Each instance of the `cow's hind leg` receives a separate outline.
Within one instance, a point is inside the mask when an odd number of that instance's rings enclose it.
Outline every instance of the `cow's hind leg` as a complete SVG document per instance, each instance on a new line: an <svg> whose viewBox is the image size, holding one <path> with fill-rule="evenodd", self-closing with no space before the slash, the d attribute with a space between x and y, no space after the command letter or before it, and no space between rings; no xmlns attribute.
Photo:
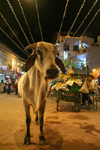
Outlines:
<svg viewBox="0 0 100 150"><path fill-rule="evenodd" d="M38 125L39 125L38 120L38 112L36 113L35 124Z"/></svg>
<svg viewBox="0 0 100 150"><path fill-rule="evenodd" d="M30 107L29 103L25 100L23 102L25 110L26 116L26 122L27 130L26 135L24 139L24 144L25 144L29 145L30 143L30 125L31 121L30 112Z"/></svg>
<svg viewBox="0 0 100 150"><path fill-rule="evenodd" d="M45 105L45 101L44 101L41 106L39 112L39 125L40 129L39 142L41 145L46 145L46 141L44 136L43 133L43 121L44 113Z"/></svg>

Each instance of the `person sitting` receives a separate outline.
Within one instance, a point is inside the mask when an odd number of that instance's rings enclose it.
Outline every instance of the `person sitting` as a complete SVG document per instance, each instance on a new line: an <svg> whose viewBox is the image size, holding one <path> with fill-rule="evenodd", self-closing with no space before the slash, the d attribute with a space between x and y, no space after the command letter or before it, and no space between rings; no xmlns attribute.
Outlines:
<svg viewBox="0 0 100 150"><path fill-rule="evenodd" d="M89 79L90 83L88 85L89 90L89 94L93 94L97 93L97 82L94 80L94 76L93 75L89 75ZM82 105L85 105L85 101L88 100L88 93L83 93L82 96ZM92 100L91 99L89 95L89 104L93 104Z"/></svg>

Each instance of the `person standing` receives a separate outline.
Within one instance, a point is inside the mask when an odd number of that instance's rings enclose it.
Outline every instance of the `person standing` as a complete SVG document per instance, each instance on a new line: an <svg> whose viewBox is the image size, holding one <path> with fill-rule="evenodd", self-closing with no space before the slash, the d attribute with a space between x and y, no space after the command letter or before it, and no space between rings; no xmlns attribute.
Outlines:
<svg viewBox="0 0 100 150"><path fill-rule="evenodd" d="M8 80L8 94L10 94L10 90L11 84L11 76Z"/></svg>
<svg viewBox="0 0 100 150"><path fill-rule="evenodd" d="M5 92L4 91L4 84L2 79L1 81L1 93Z"/></svg>
<svg viewBox="0 0 100 150"><path fill-rule="evenodd" d="M93 94L97 93L97 82L94 80L94 76L93 75L89 75L89 81L90 81L88 85L89 90L89 94ZM83 93L82 96L82 105L85 105L85 101L88 100L88 93ZM93 104L93 103L90 97L89 98L89 104Z"/></svg>
<svg viewBox="0 0 100 150"><path fill-rule="evenodd" d="M18 93L18 78L16 76L15 85L15 95L19 94Z"/></svg>
<svg viewBox="0 0 100 150"><path fill-rule="evenodd" d="M100 74L98 77L98 93L100 97Z"/></svg>

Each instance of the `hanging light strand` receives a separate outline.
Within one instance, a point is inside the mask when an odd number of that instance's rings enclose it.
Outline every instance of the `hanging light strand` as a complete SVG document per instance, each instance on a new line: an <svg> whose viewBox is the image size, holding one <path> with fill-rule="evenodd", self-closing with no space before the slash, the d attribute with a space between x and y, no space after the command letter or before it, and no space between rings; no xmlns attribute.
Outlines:
<svg viewBox="0 0 100 150"><path fill-rule="evenodd" d="M83 36L83 35L91 24L99 12L100 11L100 7L98 10L99 11L97 11L92 19L84 31L81 36Z"/></svg>
<svg viewBox="0 0 100 150"><path fill-rule="evenodd" d="M22 51L28 56L29 56L29 55L25 53L25 51L20 48L18 44L16 44L12 38L0 27L0 29L11 41Z"/></svg>
<svg viewBox="0 0 100 150"><path fill-rule="evenodd" d="M6 0L12 12L13 13L16 20L18 24L21 29L22 33L23 31L24 36L28 43L29 45L30 43L22 27L14 11L13 7L12 7L10 2L8 1L10 0Z"/></svg>
<svg viewBox="0 0 100 150"><path fill-rule="evenodd" d="M73 37L75 36L75 35L83 24L84 22L87 18L94 7L98 1L96 0L87 14L83 20L80 25L77 29L75 33L74 32Z"/></svg>
<svg viewBox="0 0 100 150"><path fill-rule="evenodd" d="M41 37L41 38L43 42L43 37L42 32L40 20L38 9L37 0L35 0L36 10L37 11L37 15L39 26Z"/></svg>
<svg viewBox="0 0 100 150"><path fill-rule="evenodd" d="M16 38L23 48L24 50L25 48L21 42L16 35L8 23L2 14L0 12L0 14L2 18L5 22L9 28ZM28 51L27 53L30 55Z"/></svg>
<svg viewBox="0 0 100 150"><path fill-rule="evenodd" d="M20 0L18 0L19 5L21 9L25 22L29 31L31 38L33 42L34 43L35 43L30 29L26 18L25 14L23 10L23 8L21 4Z"/></svg>
<svg viewBox="0 0 100 150"><path fill-rule="evenodd" d="M81 11L84 6L86 0L84 0L79 10L73 23L67 34L68 37L70 33L70 32L74 25Z"/></svg>
<svg viewBox="0 0 100 150"><path fill-rule="evenodd" d="M69 0L66 0L66 4L65 7L64 12L61 23L59 30L59 31L56 43L57 43L60 36L62 25L63 27L63 22L65 17L68 4Z"/></svg>

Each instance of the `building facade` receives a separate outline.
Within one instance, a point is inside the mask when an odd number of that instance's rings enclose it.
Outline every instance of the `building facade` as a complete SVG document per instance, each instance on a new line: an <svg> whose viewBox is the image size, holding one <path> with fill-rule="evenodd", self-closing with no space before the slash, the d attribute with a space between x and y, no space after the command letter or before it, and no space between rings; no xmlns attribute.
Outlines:
<svg viewBox="0 0 100 150"><path fill-rule="evenodd" d="M7 77L8 79L10 76L13 77L19 77L23 74L24 70L25 62L18 58L14 52L5 45L6 44L0 43L0 81L3 80L5 81Z"/></svg>

